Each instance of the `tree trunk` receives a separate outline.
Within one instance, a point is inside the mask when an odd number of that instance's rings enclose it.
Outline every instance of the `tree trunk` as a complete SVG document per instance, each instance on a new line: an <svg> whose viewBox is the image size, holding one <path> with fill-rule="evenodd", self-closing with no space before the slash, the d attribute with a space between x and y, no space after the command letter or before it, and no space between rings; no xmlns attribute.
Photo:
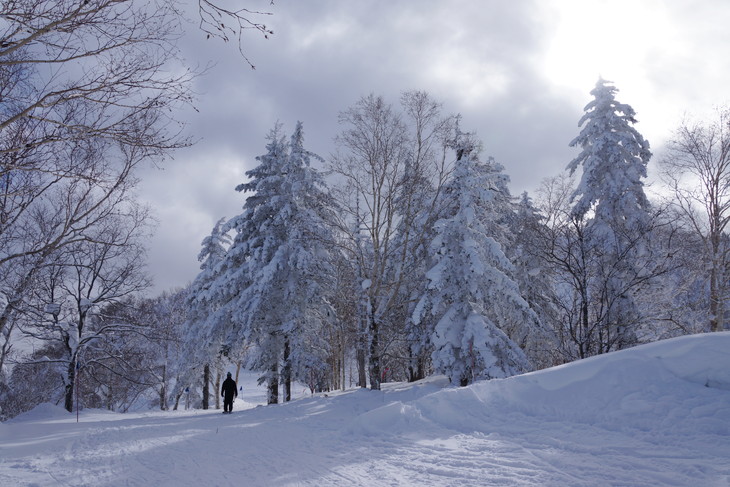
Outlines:
<svg viewBox="0 0 730 487"><path fill-rule="evenodd" d="M159 391L160 409L164 411L168 409L167 401L166 380L166 374L167 368L164 364L162 368L161 378L161 382Z"/></svg>
<svg viewBox="0 0 730 487"><path fill-rule="evenodd" d="M13 332L14 324L8 324L7 328L3 329L0 325L0 334L2 334L2 345L0 348L0 371L4 370L4 366L5 360L9 353L12 348L10 340L11 333ZM4 374L0 374L0 384L4 379Z"/></svg>
<svg viewBox="0 0 730 487"><path fill-rule="evenodd" d="M409 382L414 382L425 378L425 366L426 360L425 353L421 350L414 354L412 350L409 349Z"/></svg>
<svg viewBox="0 0 730 487"><path fill-rule="evenodd" d="M111 372L107 372L107 381L106 404L106 408L110 411L114 411L113 390L113 385L112 387L113 380Z"/></svg>
<svg viewBox="0 0 730 487"><path fill-rule="evenodd" d="M341 379L340 387L342 391L346 391L346 354L344 342L343 343L341 351L342 354L340 359L341 361L341 372L340 381Z"/></svg>
<svg viewBox="0 0 730 487"><path fill-rule="evenodd" d="M220 402L221 394L220 396L221 384L221 370L218 368L216 372L216 378L214 390L215 390L215 409L220 409L221 407Z"/></svg>
<svg viewBox="0 0 730 487"><path fill-rule="evenodd" d="M278 389L279 385L278 368L278 362L275 361L270 370L271 375L270 375L268 383L268 393L267 404L278 404Z"/></svg>
<svg viewBox="0 0 730 487"><path fill-rule="evenodd" d="M366 352L364 348L358 347L357 354L358 377L358 381L357 385L362 388L367 388L366 358Z"/></svg>
<svg viewBox="0 0 730 487"><path fill-rule="evenodd" d="M181 398L184 392L181 391L175 395L175 400L173 408L174 411L177 411L179 406L179 401Z"/></svg>
<svg viewBox="0 0 730 487"><path fill-rule="evenodd" d="M588 300L587 291L584 287L581 291L580 328L579 335L580 333L579 346L579 355L581 359L590 356L591 344L589 321L589 305Z"/></svg>
<svg viewBox="0 0 730 487"><path fill-rule="evenodd" d="M167 410L166 389L164 382L160 387L159 393L160 407L161 411L165 411Z"/></svg>
<svg viewBox="0 0 730 487"><path fill-rule="evenodd" d="M712 238L713 253L710 276L710 331L715 332L720 331L723 325L723 315L722 299L720 291L721 286L719 276L720 272L718 271L719 265L718 252L719 242L717 242L718 238L713 235Z"/></svg>
<svg viewBox="0 0 730 487"><path fill-rule="evenodd" d="M291 399L291 374L290 351L290 344L289 339L290 338L286 337L284 343L284 349L283 356L284 360L283 377L285 390L285 394L284 401L288 403Z"/></svg>
<svg viewBox="0 0 730 487"><path fill-rule="evenodd" d="M375 317L371 317L370 322L370 386L372 390L380 390L380 372L381 374L380 366L379 343L379 327Z"/></svg>
<svg viewBox="0 0 730 487"><path fill-rule="evenodd" d="M210 367L208 363L204 366L203 389L203 399L202 408L206 411L209 407L209 394L210 372Z"/></svg>
<svg viewBox="0 0 730 487"><path fill-rule="evenodd" d="M75 389L76 371L76 358L74 357L69 363L67 370L67 381L65 387L65 396L64 405L65 409L69 412L73 412L74 394Z"/></svg>
<svg viewBox="0 0 730 487"><path fill-rule="evenodd" d="M364 292L363 285L363 279L358 269L357 279L357 283L355 287L355 296L357 296L356 314L358 335L356 345L356 358L358 370L358 386L361 388L367 388L367 362L367 323L366 319L367 313L367 298Z"/></svg>

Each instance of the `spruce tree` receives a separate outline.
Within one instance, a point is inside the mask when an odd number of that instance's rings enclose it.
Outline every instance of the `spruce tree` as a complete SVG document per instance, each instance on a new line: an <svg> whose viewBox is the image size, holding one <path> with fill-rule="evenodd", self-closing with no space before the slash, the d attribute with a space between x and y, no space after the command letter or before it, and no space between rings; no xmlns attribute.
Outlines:
<svg viewBox="0 0 730 487"><path fill-rule="evenodd" d="M636 122L635 113L631 106L618 102L615 98L616 88L603 79L599 79L591 93L595 97L585 108L585 113L580 120L581 132L569 145L581 149L580 154L567 165L571 175L581 166L583 173L573 196L572 216L582 227L582 242L589 258L585 272L593 282L587 284L582 303L583 327L596 333L592 353L600 353L636 344L635 328L641 319L635 301L635 294L645 278L646 271L642 267L642 255L648 246L647 236L650 223L650 206L644 191L643 179L647 176L647 165L651 155L649 144L633 126Z"/></svg>
<svg viewBox="0 0 730 487"><path fill-rule="evenodd" d="M434 369L448 375L452 382L466 385L477 379L506 377L531 369L529 361L515 340L521 341L537 323L537 318L520 294L518 286L512 277L513 267L505 255L502 244L509 233L503 221L511 207L510 196L506 189L507 176L502 173L502 167L491 159L484 163L478 159L478 148L472 136L458 133L454 144L457 159L451 180L445 186L441 206L446 213L436 223L436 236L431 244L433 265L426 275L429 281L428 288L414 311L414 322L419 323L429 312L438 319L431 339L434 349L432 356Z"/></svg>
<svg viewBox="0 0 730 487"><path fill-rule="evenodd" d="M593 226L600 226L600 235L607 239L619 232L621 226L627 229L641 229L646 222L649 203L644 192L643 180L647 175L647 165L651 155L649 144L633 126L636 122L634 108L616 100L614 95L618 90L607 81L599 79L591 93L595 98L585 106L585 113L579 121L579 126L584 126L578 136L570 142L570 147L580 147L581 153L568 164L571 175L582 166L582 176L574 195L573 213L581 218L592 211Z"/></svg>
<svg viewBox="0 0 730 487"><path fill-rule="evenodd" d="M235 190L251 194L245 200L242 213L227 222L221 231L234 233L233 241L224 258L216 267L215 279L207 293L218 306L207 322L214 344L230 348L251 344L250 365L264 373L260 380L267 382L269 392L268 403L277 403L280 378L286 383L288 399L291 380L307 368L322 368L326 360L313 351L327 350L318 330L331 314L326 304L327 244L332 240L326 225L331 207L323 179L310 165L310 160L320 157L304 149L302 124L298 123L290 143L281 134L281 128L278 124L268 136L267 153L256 158L260 165L245 173L251 180L237 186Z"/></svg>

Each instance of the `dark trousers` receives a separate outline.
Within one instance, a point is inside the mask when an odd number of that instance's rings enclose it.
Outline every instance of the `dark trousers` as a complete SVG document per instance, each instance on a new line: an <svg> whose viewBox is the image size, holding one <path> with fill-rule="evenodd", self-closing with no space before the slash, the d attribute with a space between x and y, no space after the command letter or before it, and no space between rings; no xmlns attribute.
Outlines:
<svg viewBox="0 0 730 487"><path fill-rule="evenodd" d="M234 399L233 395L228 395L224 396L224 412L230 412L232 411L233 399Z"/></svg>

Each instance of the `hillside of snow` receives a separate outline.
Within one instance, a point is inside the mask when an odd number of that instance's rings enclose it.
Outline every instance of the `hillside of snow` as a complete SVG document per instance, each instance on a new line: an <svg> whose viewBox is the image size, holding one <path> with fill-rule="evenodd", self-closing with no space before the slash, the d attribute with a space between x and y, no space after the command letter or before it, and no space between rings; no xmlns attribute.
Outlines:
<svg viewBox="0 0 730 487"><path fill-rule="evenodd" d="M260 406L265 396L250 374L244 382L244 397L237 399L232 416L216 410L116 414L97 410L82 410L80 420L56 406L44 405L0 425L0 486L282 486L286 485L319 486L730 486L730 336L729 332L681 337L512 378L478 383L466 388L450 387L442 376L413 384L385 383L382 391L358 390L300 398L286 405Z"/></svg>

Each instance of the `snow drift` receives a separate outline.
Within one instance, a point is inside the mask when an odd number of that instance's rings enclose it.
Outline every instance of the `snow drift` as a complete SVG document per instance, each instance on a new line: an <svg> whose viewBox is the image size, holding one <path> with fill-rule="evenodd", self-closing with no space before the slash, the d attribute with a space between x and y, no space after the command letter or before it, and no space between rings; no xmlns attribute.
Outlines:
<svg viewBox="0 0 730 487"><path fill-rule="evenodd" d="M218 411L154 412L124 415L82 410L81 423L58 407L45 405L0 425L0 485L58 485L369 485L692 486L727 486L730 480L730 332L677 338L506 379L480 382L466 388L451 388L442 376L413 384L385 384L383 391L358 390L298 399L287 405L259 407L265 393L254 388L254 375L244 386L244 398L235 403L233 415L221 415Z"/></svg>

